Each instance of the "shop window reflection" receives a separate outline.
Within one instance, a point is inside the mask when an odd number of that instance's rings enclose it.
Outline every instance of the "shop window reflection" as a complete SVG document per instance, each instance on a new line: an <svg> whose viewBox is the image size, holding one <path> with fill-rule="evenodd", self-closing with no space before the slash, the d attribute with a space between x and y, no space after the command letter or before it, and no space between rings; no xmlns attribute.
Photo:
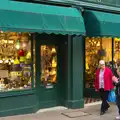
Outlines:
<svg viewBox="0 0 120 120"><path fill-rule="evenodd" d="M90 38L86 37L85 42L85 61L86 65L85 66L86 70L85 73L86 71L85 77L86 81L85 82L85 87L88 88L94 88L94 82L93 84L95 77L95 72L98 66L99 60L103 59L104 60L105 60L107 66L111 68L112 68L112 38L104 38L106 37L102 38L99 37L95 38L96 37Z"/></svg>
<svg viewBox="0 0 120 120"><path fill-rule="evenodd" d="M41 52L41 82L45 85L51 83L56 83L57 71L57 51L56 46L48 45L42 45L40 49L42 50L40 50Z"/></svg>

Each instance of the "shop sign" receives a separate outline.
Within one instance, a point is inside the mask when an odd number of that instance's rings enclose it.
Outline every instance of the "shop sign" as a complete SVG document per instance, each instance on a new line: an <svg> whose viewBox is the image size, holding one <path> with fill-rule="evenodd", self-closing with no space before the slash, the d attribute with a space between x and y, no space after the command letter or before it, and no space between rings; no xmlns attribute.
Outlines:
<svg viewBox="0 0 120 120"><path fill-rule="evenodd" d="M47 89L52 89L53 88L53 84L48 83L46 86Z"/></svg>

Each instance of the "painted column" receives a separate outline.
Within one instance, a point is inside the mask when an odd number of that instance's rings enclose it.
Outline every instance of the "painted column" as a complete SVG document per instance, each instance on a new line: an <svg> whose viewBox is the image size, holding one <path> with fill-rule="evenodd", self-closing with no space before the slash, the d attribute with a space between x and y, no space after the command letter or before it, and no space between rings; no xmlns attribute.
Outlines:
<svg viewBox="0 0 120 120"><path fill-rule="evenodd" d="M68 93L67 96L68 100L67 101L67 107L72 108L80 108L84 107L83 90L83 86L84 86L83 82L84 74L84 40L82 36L77 36L73 37L69 36L68 43L68 78L67 93Z"/></svg>

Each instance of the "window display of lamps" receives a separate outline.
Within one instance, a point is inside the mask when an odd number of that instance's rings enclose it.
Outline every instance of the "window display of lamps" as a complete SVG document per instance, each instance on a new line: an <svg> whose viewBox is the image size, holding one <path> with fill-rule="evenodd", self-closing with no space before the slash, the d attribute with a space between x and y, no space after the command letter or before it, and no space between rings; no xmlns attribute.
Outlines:
<svg viewBox="0 0 120 120"><path fill-rule="evenodd" d="M1 74L0 77L0 91L4 89L5 90L12 90L23 89L27 89L31 87L31 41L29 40L30 36L28 33L24 33L10 32L0 32L0 34L2 37L2 39L0 39L0 69L1 71L4 70L7 72L8 72L8 76L1 78ZM2 78L2 82L1 80Z"/></svg>

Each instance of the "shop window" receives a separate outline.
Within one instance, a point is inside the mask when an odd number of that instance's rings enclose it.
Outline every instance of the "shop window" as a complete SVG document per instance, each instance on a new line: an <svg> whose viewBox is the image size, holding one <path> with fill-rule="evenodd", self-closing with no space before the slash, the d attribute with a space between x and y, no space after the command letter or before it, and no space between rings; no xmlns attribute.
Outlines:
<svg viewBox="0 0 120 120"><path fill-rule="evenodd" d="M85 64L86 62L85 69L86 67L85 73L86 71L85 78L85 87L88 88L93 88L94 86L93 82L95 78L95 72L98 66L99 60L101 60L101 59L105 60L107 66L111 68L112 68L112 38L99 38L101 37L97 38L88 38L88 36L85 40Z"/></svg>
<svg viewBox="0 0 120 120"><path fill-rule="evenodd" d="M0 34L0 91L18 90L23 89L27 89L31 88L31 42L30 38L31 38L29 33L23 33L9 32L5 32L1 31Z"/></svg>
<svg viewBox="0 0 120 120"><path fill-rule="evenodd" d="M114 38L114 61L115 63L119 62L120 62L120 38ZM113 64L115 65L117 64ZM118 66L114 66L116 67Z"/></svg>
<svg viewBox="0 0 120 120"><path fill-rule="evenodd" d="M45 85L53 83L56 83L57 73L57 55L56 51L57 51L56 47L51 45L42 45L40 49L41 53L41 83Z"/></svg>

